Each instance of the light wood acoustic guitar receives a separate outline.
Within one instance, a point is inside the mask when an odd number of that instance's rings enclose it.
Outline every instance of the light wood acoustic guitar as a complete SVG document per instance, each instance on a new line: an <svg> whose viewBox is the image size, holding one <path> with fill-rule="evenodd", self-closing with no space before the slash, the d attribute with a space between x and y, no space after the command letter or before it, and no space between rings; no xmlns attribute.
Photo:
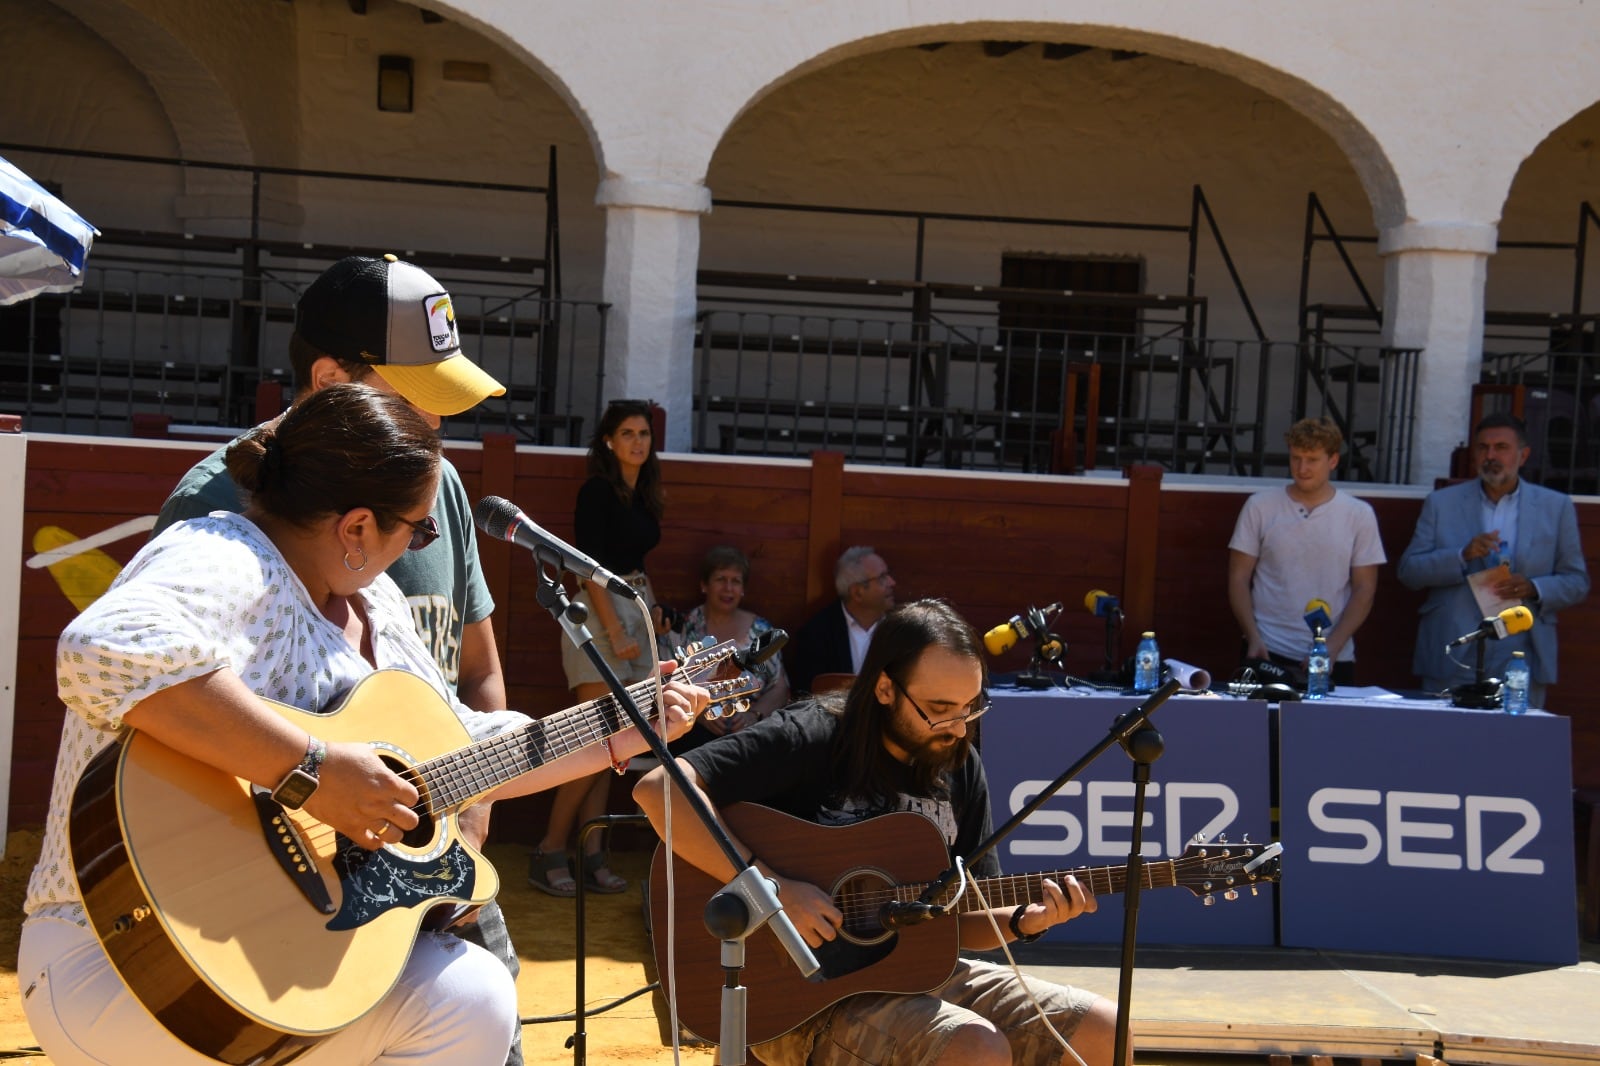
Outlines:
<svg viewBox="0 0 1600 1066"><path fill-rule="evenodd" d="M367 852L303 811L286 811L257 786L187 757L135 730L94 758L77 783L69 825L70 847L81 896L93 929L125 984L150 1013L181 1042L224 1063L269 1065L291 1061L321 1038L350 1024L382 1000L398 978L424 921L441 928L495 896L500 883L492 865L458 836L456 812L504 783L627 727L627 717L609 694L475 744L447 703L421 677L384 669L364 678L333 707L318 715L267 700L280 715L329 742L370 742L393 769L417 787L419 825L398 842ZM726 642L685 656L674 676L693 682L731 668L738 644ZM718 714L745 708L761 682L743 672L733 679L707 682ZM654 703L653 682L644 680L628 689L647 714Z"/></svg>
<svg viewBox="0 0 1600 1066"><path fill-rule="evenodd" d="M720 812L733 832L785 876L807 881L828 890L845 920L838 938L813 951L822 966L821 981L805 980L770 930L760 930L745 941L746 964L740 979L747 989L746 1038L750 1045L777 1038L843 998L859 992L924 993L939 987L952 975L958 956L958 923L950 916L889 930L879 920L885 903L918 901L926 887L952 864L939 828L921 813L890 813L847 826L823 827L756 804L738 803ZM650 889L652 947L665 990L676 993L680 1023L693 1034L713 1042L718 1039L723 978L720 942L705 928L705 904L723 885L659 845L652 862ZM1185 887L1210 904L1216 897L1234 899L1242 888L1277 880L1279 844L1191 844L1180 858L1143 864L1142 888ZM1042 880L1073 875L1096 896L1121 892L1126 887L1126 865L1108 866L975 879L990 906L1009 908L1042 898ZM669 860L675 883L676 987L667 967L668 913L666 879ZM950 910L964 912L979 910L978 896L969 886ZM958 889L952 884L936 902L948 906Z"/></svg>

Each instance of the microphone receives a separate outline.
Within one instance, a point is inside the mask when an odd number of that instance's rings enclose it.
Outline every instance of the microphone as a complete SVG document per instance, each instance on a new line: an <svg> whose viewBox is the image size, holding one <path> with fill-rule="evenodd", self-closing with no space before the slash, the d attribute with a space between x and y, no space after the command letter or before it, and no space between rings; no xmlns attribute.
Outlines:
<svg viewBox="0 0 1600 1066"><path fill-rule="evenodd" d="M1525 606L1517 605L1501 611L1498 615L1484 618L1477 629L1448 643L1446 649L1468 644L1481 639L1501 639L1507 636L1522 633L1531 629L1534 623L1532 612Z"/></svg>
<svg viewBox="0 0 1600 1066"><path fill-rule="evenodd" d="M1331 628L1331 608L1327 602L1319 598L1314 598L1307 603L1305 609L1304 620L1313 633L1319 630L1325 631Z"/></svg>
<svg viewBox="0 0 1600 1066"><path fill-rule="evenodd" d="M983 639L984 645L991 655L998 657L1008 651L1024 638L1031 637L1039 642L1041 654L1048 660L1055 660L1065 653L1065 648L1059 638L1048 631L1048 620L1061 610L1061 603L1053 603L1042 609L1029 607L1024 615L1017 615L985 633Z"/></svg>
<svg viewBox="0 0 1600 1066"><path fill-rule="evenodd" d="M638 598L636 592L630 585L573 547L536 524L512 502L496 496L489 496L481 499L474 508L474 522L485 535L494 539L507 541L532 551L540 562L554 565L583 579L605 587L612 592L630 599Z"/></svg>
<svg viewBox="0 0 1600 1066"><path fill-rule="evenodd" d="M1028 631L1021 616L1013 616L1010 620L987 631L983 637L984 646L992 656L999 657L1016 645L1019 640L1028 635Z"/></svg>
<svg viewBox="0 0 1600 1066"><path fill-rule="evenodd" d="M1118 598L1102 590L1096 589L1087 593L1084 599L1084 606L1097 617L1119 617L1121 612Z"/></svg>

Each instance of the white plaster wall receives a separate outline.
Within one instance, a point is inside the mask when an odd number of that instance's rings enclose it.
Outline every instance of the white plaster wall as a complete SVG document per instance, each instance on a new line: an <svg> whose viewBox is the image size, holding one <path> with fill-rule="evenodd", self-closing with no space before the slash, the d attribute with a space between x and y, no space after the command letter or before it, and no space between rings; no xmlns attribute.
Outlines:
<svg viewBox="0 0 1600 1066"><path fill-rule="evenodd" d="M965 38L1061 40L1138 49L1223 70L1288 101L1326 128L1354 159L1386 226L1408 218L1495 218L1518 163L1548 132L1600 97L1600 73L1591 57L1597 13L1579 0L1548 3L1465 0L1447 5L1361 0L1291 5L1261 0L1127 3L1123 0L991 0L980 8L960 0L924 0L903 4L824 0L801 5L773 0L701 5L625 0L585 4L529 4L513 0L457 0L447 6L543 64L594 128L604 169L619 174L655 173L665 180L693 183L703 178L724 132L759 96L814 68L897 44Z"/></svg>
<svg viewBox="0 0 1600 1066"><path fill-rule="evenodd" d="M568 298L599 299L604 218L593 202L598 177L588 136L565 103L532 69L474 30L455 22L424 25L410 4L373 2L364 17L352 14L343 0L300 0L296 4L300 96L296 106L303 135L296 164L304 168L527 185L546 184L548 147L557 146L564 260ZM540 196L309 181L302 182L307 214L302 233L327 241L386 241L383 251L421 248L519 256L538 255L542 250L545 203ZM414 111L409 114L379 112L375 105L378 55L402 54L414 58ZM442 64L452 60L488 64L490 84L446 82Z"/></svg>
<svg viewBox="0 0 1600 1066"><path fill-rule="evenodd" d="M81 100L35 93L27 125L67 144L95 133L99 105L157 102L171 129L130 134L139 151L189 150L202 142L275 164L542 183L546 146L561 145L568 295L618 299L623 285L644 329L618 324L634 365L617 380L656 381L678 396L683 352L642 337L658 328L676 339L693 302L693 239L685 233L621 269L603 263L606 230L592 190L657 189L667 210L694 212L701 182L716 195L847 199L852 202L1121 218L1185 218L1189 183L1203 183L1272 334L1290 331L1304 193L1314 187L1347 231L1404 230L1388 247L1424 250L1463 234L1485 251L1513 225L1570 237L1577 196L1588 194L1600 66L1592 61L1600 10L1579 0L1458 0L1450 4L1362 0L1286 5L1266 0L992 0L981 7L957 0L682 3L462 0L436 5L448 21L426 26L407 2L374 0L363 17L341 0L243 0L224 6L196 0L0 0L0 10L24 14L32 76L45 72L35 57L113 49L90 65L98 79L123 72ZM307 183L275 189L281 233L391 247L522 253L538 246L538 218L508 197L432 195ZM702 264L827 271L906 274L910 259L908 227L768 220L750 228L726 211L704 220ZM1428 277L1435 265L1386 270L1369 244L1359 266L1373 288L1421 294L1423 311L1389 324L1449 367L1432 381L1470 380L1476 371L1481 266L1456 272L1447 291ZM991 274L1001 248L1141 255L1153 291L1182 289L1181 241L1090 232L1042 237L1008 228L935 231L928 274ZM1489 306L1570 301L1571 264L1518 252L1514 269L1490 269ZM1060 41L1139 50L1148 57L1117 65L1100 52L1047 64L1033 48L996 61L976 55L981 39ZM392 51L415 57L417 112L391 116L375 111L376 55ZM136 185L118 190L126 215L195 217L205 206ZM1212 334L1243 333L1213 251L1200 262L1202 290L1218 289ZM491 85L444 84L439 71L447 58L489 63ZM1330 302L1355 299L1324 248L1318 270ZM1428 418L1457 419L1465 398L1429 399ZM186 79L171 57L188 55L197 78ZM910 46L957 41L937 53Z"/></svg>
<svg viewBox="0 0 1600 1066"><path fill-rule="evenodd" d="M7 102L0 114L0 140L103 151L160 155L176 155L177 140L162 105L147 81L118 50L55 5L28 0L0 0L0 25L4 25L7 61L0 64L0 98ZM175 171L119 167L92 161L13 152L12 161L39 181L60 183L64 198L91 222L143 228L172 229L178 226L173 204L182 187Z"/></svg>
<svg viewBox="0 0 1600 1066"><path fill-rule="evenodd" d="M0 796L9 796L17 674L18 625L23 552L22 501L25 482L26 437L19 433L0 432L0 499L18 501L17 505L0 509L0 560L6 561L0 568ZM0 804L0 854L3 854L7 831L8 804Z"/></svg>

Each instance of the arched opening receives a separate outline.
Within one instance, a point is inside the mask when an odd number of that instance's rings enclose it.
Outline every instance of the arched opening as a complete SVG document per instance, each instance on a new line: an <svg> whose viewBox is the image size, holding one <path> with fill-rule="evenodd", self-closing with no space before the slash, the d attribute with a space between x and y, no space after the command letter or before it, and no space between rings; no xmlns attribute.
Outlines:
<svg viewBox="0 0 1600 1066"><path fill-rule="evenodd" d="M35 5L3 0L12 54L39 57L68 78L40 78L38 64L7 64L0 81L17 106L7 133L13 160L48 182L104 232L83 294L30 307L6 329L9 355L56 360L49 368L6 370L23 384L23 412L36 427L127 433L134 415L237 427L254 421L258 380L288 383L287 341L298 291L328 263L342 254L392 252L422 262L455 294L467 348L513 389L510 395L446 430L464 435L500 427L531 440L566 444L579 439L596 401L603 218L582 208L598 179L589 132L560 94L523 60L475 28L406 3L300 4L265 2L202 10L158 0L63 0ZM380 70L393 61L405 67L408 111L379 107ZM577 189L579 210L559 211L561 186ZM90 354L100 357L88 373L72 369Z"/></svg>
<svg viewBox="0 0 1600 1066"><path fill-rule="evenodd" d="M1600 104L1594 104L1553 130L1520 165L1505 204L1498 251L1489 265L1485 319L1483 382L1478 391L1480 409L1511 408L1527 420L1532 453L1523 473L1534 481L1569 492L1592 494L1600 490L1600 300L1600 200L1593 177L1600 162Z"/></svg>
<svg viewBox="0 0 1600 1066"><path fill-rule="evenodd" d="M1060 470L1062 436L1070 438L1080 468L1151 459L1194 472L1263 473L1282 449L1280 432L1299 413L1334 413L1367 452L1349 465L1353 476L1377 477L1380 363L1375 324L1360 356L1333 370L1307 342L1301 278L1309 273L1318 301L1355 302L1356 281L1307 269L1306 228L1309 196L1369 232L1375 218L1401 214L1396 181L1369 134L1315 89L1251 60L1175 41L1084 27L925 28L891 41L856 42L773 82L727 129L707 173L718 207L702 226L696 444L700 449L800 454L821 443L869 460ZM1355 276L1381 292L1381 269L1370 252Z"/></svg>

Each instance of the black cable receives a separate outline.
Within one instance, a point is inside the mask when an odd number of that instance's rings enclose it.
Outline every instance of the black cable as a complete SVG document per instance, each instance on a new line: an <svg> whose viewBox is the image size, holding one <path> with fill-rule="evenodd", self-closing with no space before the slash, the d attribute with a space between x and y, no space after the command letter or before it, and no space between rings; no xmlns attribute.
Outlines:
<svg viewBox="0 0 1600 1066"><path fill-rule="evenodd" d="M601 1014L624 1004L642 995L658 990L660 986L659 982L652 983L600 1007L585 1010L586 1018ZM531 1016L520 1019L520 1024L525 1025L576 1021L576 1011L564 1014L552 1016Z"/></svg>

